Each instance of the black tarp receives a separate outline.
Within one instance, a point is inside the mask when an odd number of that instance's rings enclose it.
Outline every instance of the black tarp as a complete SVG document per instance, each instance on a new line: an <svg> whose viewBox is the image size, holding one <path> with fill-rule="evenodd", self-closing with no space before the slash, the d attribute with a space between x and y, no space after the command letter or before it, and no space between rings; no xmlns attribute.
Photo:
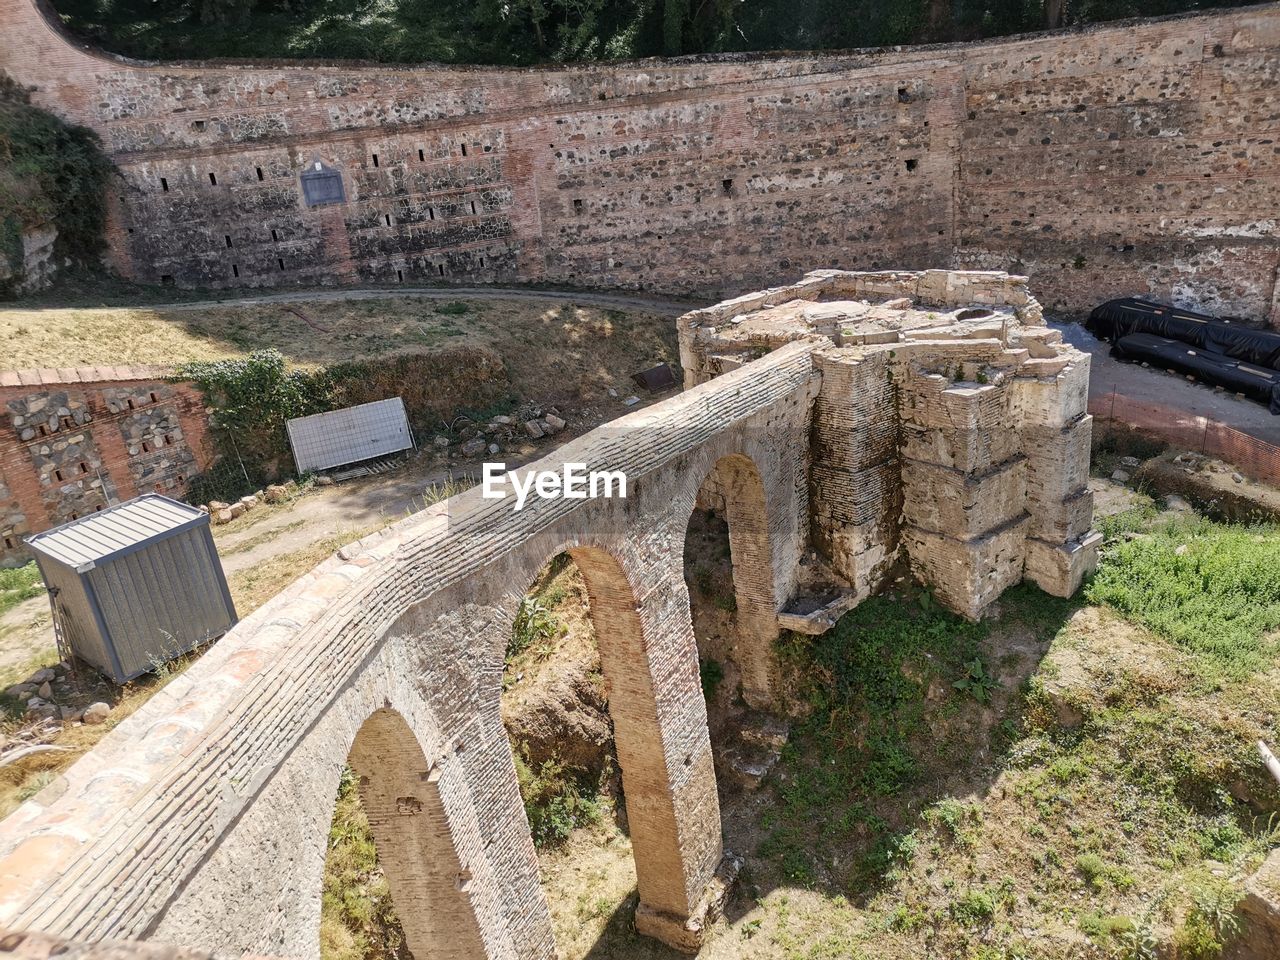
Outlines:
<svg viewBox="0 0 1280 960"><path fill-rule="evenodd" d="M1123 298L1103 303L1092 312L1085 326L1098 337L1114 344L1120 339L1134 334L1149 334L1182 342L1192 347L1244 362L1280 370L1280 333L1261 330L1187 310L1136 298Z"/></svg>
<svg viewBox="0 0 1280 960"><path fill-rule="evenodd" d="M1196 348L1178 340L1145 333L1120 336L1113 345L1112 355L1119 359L1134 362L1144 361L1154 366L1191 374L1207 382L1221 386L1267 404L1273 414L1280 413L1280 371L1256 365L1214 352Z"/></svg>

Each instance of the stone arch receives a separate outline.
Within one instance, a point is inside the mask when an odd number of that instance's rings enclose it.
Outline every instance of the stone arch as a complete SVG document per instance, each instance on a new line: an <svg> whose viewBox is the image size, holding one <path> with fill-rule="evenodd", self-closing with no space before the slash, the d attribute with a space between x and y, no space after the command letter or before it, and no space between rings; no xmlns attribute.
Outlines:
<svg viewBox="0 0 1280 960"><path fill-rule="evenodd" d="M548 558L566 552L577 566L585 583L614 732L615 749L623 785L639 898L635 921L638 931L687 950L699 942L706 891L723 853L718 796L705 708L698 679L698 660L682 582L672 583L667 563L633 564L656 572L654 582L633 579L610 548L574 542L545 554ZM532 582L532 572L519 583Z"/></svg>
<svg viewBox="0 0 1280 960"><path fill-rule="evenodd" d="M348 762L359 777L359 793L409 949L414 956L442 960L485 960L487 955L477 914L469 893L472 877L459 858L439 790L440 768L427 760L417 738L401 713L387 706L374 711L362 724L352 744Z"/></svg>
<svg viewBox="0 0 1280 960"><path fill-rule="evenodd" d="M742 694L749 706L760 710L772 706L776 687L774 645L779 633L773 563L773 548L764 482L755 461L744 453L730 453L718 458L703 481L694 507L708 507L722 511L728 526L737 621L740 637L737 660L742 678Z"/></svg>

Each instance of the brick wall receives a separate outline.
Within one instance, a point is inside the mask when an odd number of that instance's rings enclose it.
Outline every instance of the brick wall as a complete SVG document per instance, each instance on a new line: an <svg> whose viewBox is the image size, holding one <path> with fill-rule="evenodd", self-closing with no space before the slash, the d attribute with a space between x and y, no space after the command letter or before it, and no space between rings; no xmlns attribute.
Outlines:
<svg viewBox="0 0 1280 960"><path fill-rule="evenodd" d="M206 421L203 398L195 388L163 379L165 370L147 367L89 368L0 372L0 538L0 567L24 563L30 556L21 542L24 537L150 490L180 497L188 481L208 463L209 453L205 448Z"/></svg>
<svg viewBox="0 0 1280 960"><path fill-rule="evenodd" d="M126 274L145 281L226 288L365 281L393 283L535 281L711 294L757 288L810 268L966 267L1026 273L1050 308L1084 309L1113 294L1142 292L1209 310L1280 320L1275 209L1280 198L1280 149L1274 141L1280 106L1280 5L988 43L838 54L709 58L528 70L304 64L135 64L71 46L28 0L0 0L0 68L37 87L36 102L100 131L122 173L111 232L113 257ZM318 161L342 173L345 203L307 208L298 177Z"/></svg>

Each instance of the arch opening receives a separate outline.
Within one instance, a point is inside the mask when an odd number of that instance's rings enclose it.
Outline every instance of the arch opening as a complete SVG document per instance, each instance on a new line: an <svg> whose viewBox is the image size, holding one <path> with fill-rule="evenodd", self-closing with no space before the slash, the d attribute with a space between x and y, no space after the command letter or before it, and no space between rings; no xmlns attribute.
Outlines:
<svg viewBox="0 0 1280 960"><path fill-rule="evenodd" d="M774 646L778 633L771 553L771 543L763 481L754 462L746 455L734 454L719 458L703 481L685 531L684 568L707 702L728 705L739 701L750 708L765 709L772 707L776 677Z"/></svg>
<svg viewBox="0 0 1280 960"><path fill-rule="evenodd" d="M585 956L598 935L600 926L617 911L636 905L636 871L599 646L583 571L568 552L560 552L539 569L517 606L504 662L501 712L533 840L538 852L540 881L551 915L560 956ZM589 875L569 864L585 861L591 864Z"/></svg>
<svg viewBox="0 0 1280 960"><path fill-rule="evenodd" d="M634 913L636 929L668 941L696 911L721 854L719 808L691 632L664 615L670 581L646 591L643 605L619 561L603 548L574 545L542 568L517 610L504 673L503 714L535 843L541 847L540 866L561 956L586 956L614 917ZM568 843L579 865L587 848L592 872L563 871L555 847Z"/></svg>
<svg viewBox="0 0 1280 960"><path fill-rule="evenodd" d="M471 877L458 856L439 789L439 769L428 762L417 738L401 713L387 706L371 713L357 733L340 780L326 855L321 906L320 953L322 960L483 960L486 954L476 913L468 893Z"/></svg>

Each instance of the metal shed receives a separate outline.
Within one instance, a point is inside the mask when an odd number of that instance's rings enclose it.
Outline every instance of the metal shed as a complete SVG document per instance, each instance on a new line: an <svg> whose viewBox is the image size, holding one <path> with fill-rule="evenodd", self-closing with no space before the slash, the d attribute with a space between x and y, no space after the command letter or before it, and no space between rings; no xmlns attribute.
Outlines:
<svg viewBox="0 0 1280 960"><path fill-rule="evenodd" d="M227 632L238 620L211 534L209 516L194 507L156 494L146 494L28 538L49 594L59 643L117 683L124 683Z"/></svg>

